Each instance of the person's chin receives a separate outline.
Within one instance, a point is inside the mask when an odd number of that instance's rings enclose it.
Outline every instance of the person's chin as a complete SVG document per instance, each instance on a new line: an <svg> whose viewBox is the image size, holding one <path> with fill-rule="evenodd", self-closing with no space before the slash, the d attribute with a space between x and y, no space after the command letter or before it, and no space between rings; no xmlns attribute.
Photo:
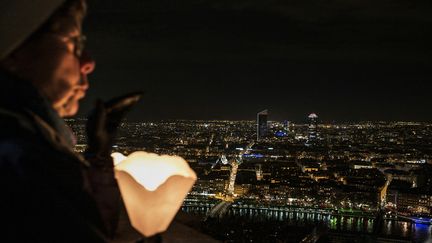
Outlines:
<svg viewBox="0 0 432 243"><path fill-rule="evenodd" d="M60 116L60 117L64 117L64 118L73 116L77 114L79 107L79 103L78 101L74 101L74 102L69 103L62 107L61 108L58 112Z"/></svg>
<svg viewBox="0 0 432 243"><path fill-rule="evenodd" d="M69 97L66 101L61 107L59 114L62 117L69 117L73 116L77 114L79 109L79 101L85 97L85 91L79 91L81 92L77 92L73 95Z"/></svg>

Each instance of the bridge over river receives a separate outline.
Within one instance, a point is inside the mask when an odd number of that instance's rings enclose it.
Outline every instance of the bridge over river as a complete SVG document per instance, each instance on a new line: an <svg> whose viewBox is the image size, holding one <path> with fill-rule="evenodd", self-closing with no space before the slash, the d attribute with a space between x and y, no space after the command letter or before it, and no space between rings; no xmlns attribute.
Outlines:
<svg viewBox="0 0 432 243"><path fill-rule="evenodd" d="M309 226L322 225L332 232L339 235L360 234L372 235L377 234L384 236L397 238L409 242L423 242L432 241L431 233L432 226L417 224L407 221L403 221L393 218L377 220L377 216L375 213L356 211L310 208L279 206L267 206L231 203L225 202L217 204L209 202L187 201L182 205L182 211L205 218L209 217L242 218L246 221L254 222L261 221L278 221L295 226Z"/></svg>

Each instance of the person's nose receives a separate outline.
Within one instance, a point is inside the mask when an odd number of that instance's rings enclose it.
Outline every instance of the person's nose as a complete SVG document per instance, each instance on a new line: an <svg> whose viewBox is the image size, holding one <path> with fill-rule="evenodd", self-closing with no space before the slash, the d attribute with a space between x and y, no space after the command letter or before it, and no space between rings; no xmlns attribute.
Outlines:
<svg viewBox="0 0 432 243"><path fill-rule="evenodd" d="M88 79L87 75L93 72L95 68L95 62L91 57L87 51L83 51L83 52L80 58L80 70L82 82L81 85L82 83L83 88L87 89L89 85Z"/></svg>
<svg viewBox="0 0 432 243"><path fill-rule="evenodd" d="M87 51L83 51L83 52L80 58L80 71L83 75L87 75L93 72L95 68L95 62L92 58Z"/></svg>

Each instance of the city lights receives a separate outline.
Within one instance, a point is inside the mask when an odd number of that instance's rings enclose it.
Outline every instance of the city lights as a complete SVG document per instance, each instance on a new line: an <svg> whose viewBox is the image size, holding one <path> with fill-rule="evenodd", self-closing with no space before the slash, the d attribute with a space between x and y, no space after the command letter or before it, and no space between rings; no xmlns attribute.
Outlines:
<svg viewBox="0 0 432 243"><path fill-rule="evenodd" d="M429 224L432 210L432 178L431 161L432 136L431 123L376 122L342 123L335 124L312 120L307 116L303 123L266 121L267 128L261 119L262 128L268 132L257 141L257 121L165 121L148 123L144 122L125 122L119 133L119 139L114 150L127 154L137 150L183 157L197 174L197 181L183 202L178 204L184 212L198 215L204 218L215 216L220 219L233 220L239 217L247 217L256 221L263 218L284 224L288 222L307 222L312 225L318 222L335 231L353 229L356 234L372 234L376 224L384 220L383 233L403 239L414 236L419 224ZM77 150L85 150L82 120L69 121L78 135ZM242 165L231 167L231 162L236 159L241 153ZM274 134L288 124L285 137ZM251 140L255 142L253 146L247 147ZM158 188L154 185L148 188Z"/></svg>

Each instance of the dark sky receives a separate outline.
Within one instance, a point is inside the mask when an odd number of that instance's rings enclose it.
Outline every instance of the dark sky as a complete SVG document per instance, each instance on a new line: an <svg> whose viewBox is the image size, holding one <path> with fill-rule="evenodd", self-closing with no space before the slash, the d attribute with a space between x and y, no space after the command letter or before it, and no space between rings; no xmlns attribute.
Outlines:
<svg viewBox="0 0 432 243"><path fill-rule="evenodd" d="M82 106L82 114L88 112L95 99L99 97L106 99L129 91L144 90L146 94L139 106L131 113L131 118L146 120L175 119L254 119L256 113L263 109L269 109L271 120L286 120L303 121L308 113L315 112L325 121L400 120L432 121L432 1L380 0L206 0L90 0L90 7L85 29L88 36L88 47L97 62L97 69L91 77L91 89Z"/></svg>

